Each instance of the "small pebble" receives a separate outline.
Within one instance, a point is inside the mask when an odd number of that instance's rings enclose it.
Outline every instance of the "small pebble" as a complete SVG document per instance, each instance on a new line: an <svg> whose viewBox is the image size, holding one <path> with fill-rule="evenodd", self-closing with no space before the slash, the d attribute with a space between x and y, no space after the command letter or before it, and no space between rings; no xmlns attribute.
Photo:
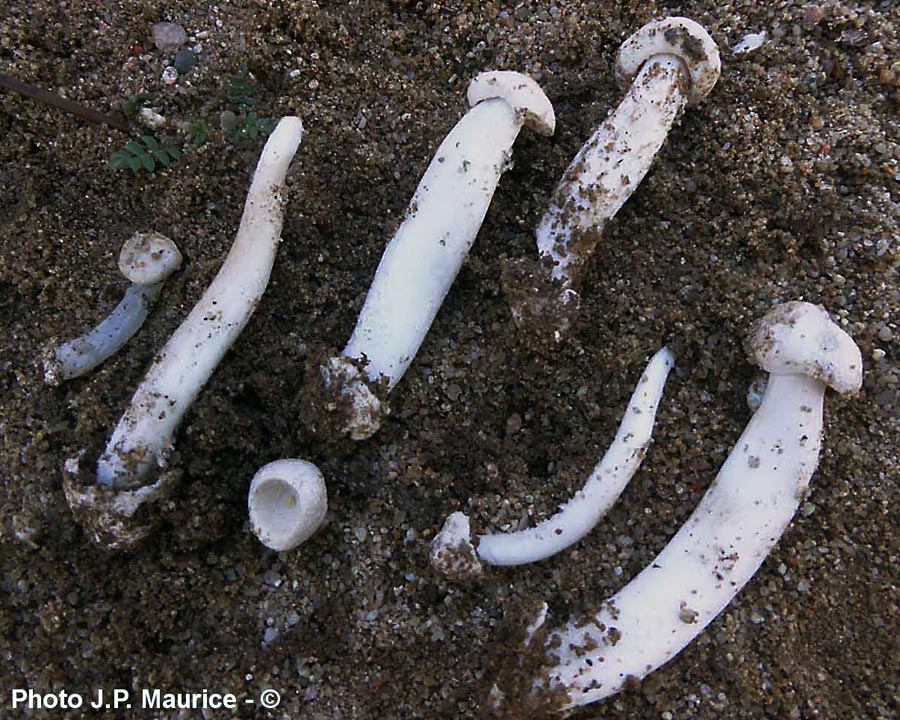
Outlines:
<svg viewBox="0 0 900 720"><path fill-rule="evenodd" d="M174 66L169 66L164 69L161 78L163 83L170 85L176 83L178 79L178 72Z"/></svg>
<svg viewBox="0 0 900 720"><path fill-rule="evenodd" d="M225 110L220 115L219 123L222 130L227 133L233 132L237 124L237 116L233 111Z"/></svg>
<svg viewBox="0 0 900 720"><path fill-rule="evenodd" d="M803 17L803 24L808 30L814 27L824 18L825 12L819 5L810 5L804 8Z"/></svg>
<svg viewBox="0 0 900 720"><path fill-rule="evenodd" d="M734 46L732 50L733 54L737 55L749 53L761 47L766 42L767 34L764 30L763 32L752 34L746 36Z"/></svg>
<svg viewBox="0 0 900 720"><path fill-rule="evenodd" d="M178 48L185 44L188 39L185 29L179 24L168 22L159 22L151 26L151 33L154 43L159 50L164 52Z"/></svg>
<svg viewBox="0 0 900 720"><path fill-rule="evenodd" d="M157 129L163 127L166 123L166 118L150 108L141 108L138 114L140 121L146 126L152 129Z"/></svg>
<svg viewBox="0 0 900 720"><path fill-rule="evenodd" d="M185 74L197 66L197 56L194 51L188 48L182 48L175 56L173 64L179 74Z"/></svg>

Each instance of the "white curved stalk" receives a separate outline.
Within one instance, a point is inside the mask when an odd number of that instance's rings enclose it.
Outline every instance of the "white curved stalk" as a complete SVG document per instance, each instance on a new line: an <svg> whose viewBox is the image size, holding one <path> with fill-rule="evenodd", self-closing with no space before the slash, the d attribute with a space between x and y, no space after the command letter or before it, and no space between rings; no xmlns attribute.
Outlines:
<svg viewBox="0 0 900 720"><path fill-rule="evenodd" d="M657 56L645 63L622 102L609 118L598 128L577 154L567 170L536 230L537 245L541 256L553 260L552 276L568 289L576 286L581 266L586 262L600 238L607 222L612 219L641 182L686 103L687 73L681 61L673 56Z"/></svg>
<svg viewBox="0 0 900 720"><path fill-rule="evenodd" d="M352 336L341 354L322 369L325 386L353 399L352 417L347 419L346 429L354 439L368 438L379 428L380 402L371 385L383 383L387 392L399 382L419 348L478 233L501 175L509 166L512 146L523 124L529 124L544 134L552 134L554 127L552 105L534 81L518 72L496 72L480 74L469 87L470 110L440 144L410 203L404 219L385 250Z"/></svg>
<svg viewBox="0 0 900 720"><path fill-rule="evenodd" d="M101 323L84 335L51 349L44 363L46 383L53 385L84 375L120 350L142 325L162 289L162 284L147 286L132 284L121 301Z"/></svg>
<svg viewBox="0 0 900 720"><path fill-rule="evenodd" d="M152 306L159 296L165 279L181 266L182 255L170 239L156 233L136 233L126 242L121 251L119 265L121 271L132 283L121 300L107 318L87 333L61 345L48 348L44 361L46 383L53 385L84 375L120 350L143 324Z"/></svg>
<svg viewBox="0 0 900 720"><path fill-rule="evenodd" d="M197 304L160 353L135 395L130 406L116 428L98 463L96 480L98 484L115 488L140 486L154 466L163 465L178 424L225 353L242 331L267 285L281 235L283 213L281 193L285 175L302 137L302 124L298 117L286 117L280 121L264 147L246 200L244 213L234 243L219 272Z"/></svg>
<svg viewBox="0 0 900 720"><path fill-rule="evenodd" d="M632 396L613 442L584 485L556 514L531 528L514 532L479 535L471 553L463 544L470 543L468 518L462 513L453 513L432 543L432 563L439 572L460 576L479 573L482 568L471 561L474 557L490 565L511 566L539 561L555 555L585 537L611 508L639 467L650 443L656 414L668 374L674 365L674 356L666 347L654 355L644 372ZM462 562L469 557L468 566Z"/></svg>
<svg viewBox="0 0 900 720"><path fill-rule="evenodd" d="M553 695L560 711L593 702L618 692L629 679L640 679L672 658L712 622L754 574L783 533L808 489L809 482L819 460L826 383L844 392L858 390L861 384L861 355L855 344L820 308L804 303L789 303L776 309L757 325L750 339L750 356L771 373L760 406L693 514L653 562L601 607L600 611L572 622L546 637L547 673L535 679L535 695Z"/></svg>
<svg viewBox="0 0 900 720"><path fill-rule="evenodd" d="M620 105L594 133L572 161L559 184L548 209L535 230L540 256L549 261L556 287L549 283L550 292L559 293L556 300L564 305L576 300L583 268L607 225L641 182L672 127L687 104L699 101L713 88L720 73L720 58L714 41L699 24L686 18L670 17L645 25L621 46L617 62L617 75L621 84L629 87ZM546 298L519 299L510 296L514 318L547 317ZM558 305L558 340L568 327L568 316Z"/></svg>
<svg viewBox="0 0 900 720"><path fill-rule="evenodd" d="M315 465L304 460L284 459L267 464L257 472L252 481L248 496L248 510L253 532L264 545L278 551L291 550L311 537L321 525L327 512L327 489L322 474Z"/></svg>

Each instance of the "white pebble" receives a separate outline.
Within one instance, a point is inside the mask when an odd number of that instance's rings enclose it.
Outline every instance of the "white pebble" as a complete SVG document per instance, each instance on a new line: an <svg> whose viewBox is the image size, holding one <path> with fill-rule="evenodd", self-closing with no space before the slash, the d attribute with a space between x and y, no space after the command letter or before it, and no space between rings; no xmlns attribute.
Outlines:
<svg viewBox="0 0 900 720"><path fill-rule="evenodd" d="M747 35L733 47L732 51L734 55L745 54L756 50L762 46L766 41L768 37L766 31Z"/></svg>

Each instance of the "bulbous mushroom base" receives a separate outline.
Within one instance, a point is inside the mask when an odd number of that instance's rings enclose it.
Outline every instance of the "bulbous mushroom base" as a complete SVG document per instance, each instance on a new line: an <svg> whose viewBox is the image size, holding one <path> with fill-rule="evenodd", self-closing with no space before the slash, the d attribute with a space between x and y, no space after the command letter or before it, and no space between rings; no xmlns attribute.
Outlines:
<svg viewBox="0 0 900 720"><path fill-rule="evenodd" d="M309 365L312 369L302 393L302 403L308 416L307 427L317 435L333 439L343 435L357 441L368 439L380 429L383 417L388 414L388 407L381 399L386 393L386 389L368 379L353 359L340 355L327 358L321 363L312 361Z"/></svg>
<svg viewBox="0 0 900 720"><path fill-rule="evenodd" d="M161 471L155 481L137 488L125 489L116 489L93 483L93 479L80 472L81 456L66 461L63 477L63 488L68 503L75 518L96 545L105 549L116 550L128 549L142 540L157 527L161 514L150 509L150 504L155 505L166 500L176 484L178 474L173 471Z"/></svg>

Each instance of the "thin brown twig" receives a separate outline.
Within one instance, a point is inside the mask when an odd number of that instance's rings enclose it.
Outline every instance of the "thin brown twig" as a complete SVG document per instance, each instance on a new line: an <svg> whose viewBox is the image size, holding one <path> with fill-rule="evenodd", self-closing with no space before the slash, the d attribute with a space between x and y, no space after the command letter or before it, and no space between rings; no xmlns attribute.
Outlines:
<svg viewBox="0 0 900 720"><path fill-rule="evenodd" d="M125 122L81 105L64 97L9 76L0 74L0 86L14 92L33 98L81 118L97 124L105 124L115 129L128 133L131 129Z"/></svg>

